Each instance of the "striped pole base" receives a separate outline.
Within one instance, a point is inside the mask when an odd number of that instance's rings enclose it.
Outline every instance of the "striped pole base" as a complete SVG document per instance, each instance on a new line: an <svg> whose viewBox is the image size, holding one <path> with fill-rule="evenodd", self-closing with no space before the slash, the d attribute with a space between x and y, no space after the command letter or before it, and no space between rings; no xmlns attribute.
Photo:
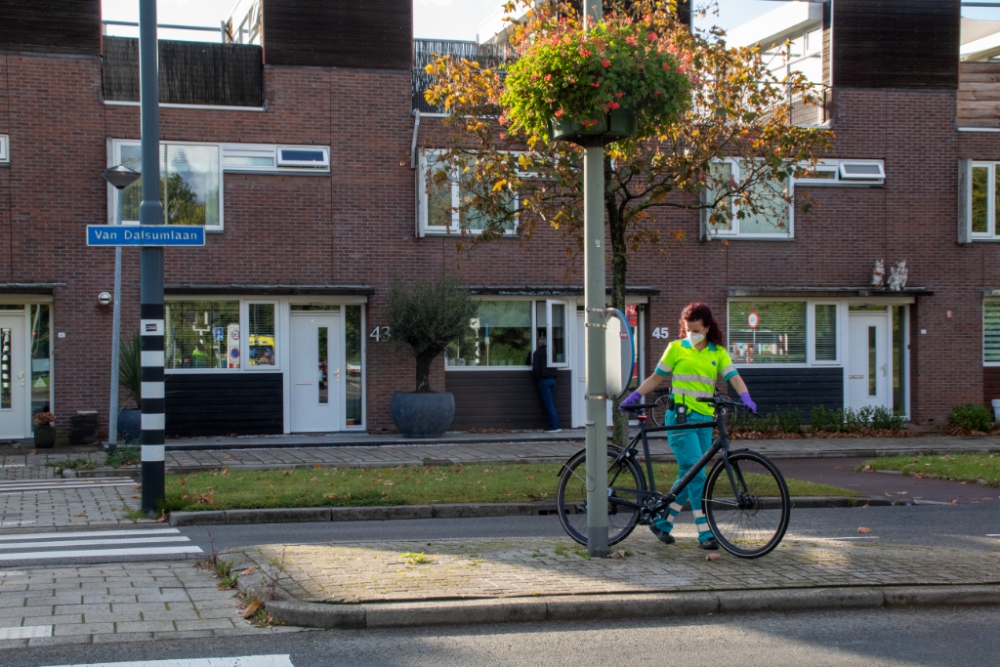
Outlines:
<svg viewBox="0 0 1000 667"><path fill-rule="evenodd" d="M164 392L164 308L162 304L141 304L141 356L142 404L141 427L142 471L142 491L141 510L147 514L155 514L165 495L165 425Z"/></svg>

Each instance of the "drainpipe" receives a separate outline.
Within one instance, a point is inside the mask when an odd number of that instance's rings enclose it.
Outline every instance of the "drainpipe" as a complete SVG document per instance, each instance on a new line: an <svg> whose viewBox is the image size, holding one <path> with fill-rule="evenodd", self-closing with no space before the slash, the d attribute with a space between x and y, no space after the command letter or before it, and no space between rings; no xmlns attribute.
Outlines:
<svg viewBox="0 0 1000 667"><path fill-rule="evenodd" d="M414 120L414 126L411 144L411 169L416 169L417 164L416 145L417 145L418 131L420 123L420 117L421 113L419 109L415 109L413 112Z"/></svg>

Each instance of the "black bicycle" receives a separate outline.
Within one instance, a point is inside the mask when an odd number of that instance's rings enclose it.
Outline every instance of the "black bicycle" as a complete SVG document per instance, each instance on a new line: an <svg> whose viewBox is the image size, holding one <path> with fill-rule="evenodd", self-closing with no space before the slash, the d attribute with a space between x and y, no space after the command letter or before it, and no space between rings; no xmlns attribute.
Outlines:
<svg viewBox="0 0 1000 667"><path fill-rule="evenodd" d="M717 393L713 398L698 399L715 406L717 437L706 454L665 494L657 493L647 434L712 427L710 422L647 426L647 410L664 408L662 398L653 404L635 404L622 407L636 413L641 429L624 450L608 445L608 543L613 546L628 537L637 525L649 525L655 534L659 532L653 524L691 481L718 453L723 453L708 475L704 491L703 508L710 528L723 549L739 557L754 558L768 554L780 543L787 529L791 506L788 489L782 474L772 462L761 454L748 450L731 451L726 428L726 413L731 410L747 410L743 404ZM582 449L563 465L557 494L558 515L565 530L576 542L586 545L588 532L586 512L587 495L586 452ZM640 464L638 446L641 439L646 469L645 475Z"/></svg>

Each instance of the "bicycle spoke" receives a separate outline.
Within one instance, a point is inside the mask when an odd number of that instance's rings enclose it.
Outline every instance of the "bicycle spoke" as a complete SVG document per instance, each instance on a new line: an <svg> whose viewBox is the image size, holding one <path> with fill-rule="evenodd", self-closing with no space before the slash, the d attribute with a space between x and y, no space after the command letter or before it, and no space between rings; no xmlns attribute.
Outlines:
<svg viewBox="0 0 1000 667"><path fill-rule="evenodd" d="M790 504L784 482L775 468L764 458L750 451L731 455L730 460L739 493L734 490L728 474L724 467L715 468L708 482L706 494L706 509L712 529L723 546L737 555L755 557L768 552L776 546L786 530Z"/></svg>
<svg viewBox="0 0 1000 667"><path fill-rule="evenodd" d="M609 452L608 476L611 493L608 502L608 544L615 544L629 535L638 521L638 505L644 485L641 474L630 459L615 460L616 454ZM589 532L586 513L573 511L587 501L586 458L579 456L570 461L561 477L557 499L560 520L569 535L579 543L586 544Z"/></svg>

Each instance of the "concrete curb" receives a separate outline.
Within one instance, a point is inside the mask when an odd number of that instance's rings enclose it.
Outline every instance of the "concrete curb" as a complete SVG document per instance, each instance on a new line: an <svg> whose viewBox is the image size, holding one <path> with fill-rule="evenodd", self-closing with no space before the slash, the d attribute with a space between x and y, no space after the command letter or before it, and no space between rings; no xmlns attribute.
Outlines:
<svg viewBox="0 0 1000 667"><path fill-rule="evenodd" d="M461 600L393 603L327 604L280 600L264 602L267 610L277 618L291 625L329 629L360 629L521 622L656 618L744 612L782 612L833 609L863 609L945 606L1000 605L1000 585L966 585L796 589L744 591L688 592L590 596L544 596L520 599Z"/></svg>
<svg viewBox="0 0 1000 667"><path fill-rule="evenodd" d="M414 505L370 507L262 509L174 512L170 514L169 526L241 525L246 524L428 519L478 518L512 516L536 516L553 515L557 513L556 502L538 502L533 503L459 504ZM859 507L864 505L873 506L899 506L912 504L906 501L877 497L865 498L829 497L793 497L793 508L799 509Z"/></svg>

